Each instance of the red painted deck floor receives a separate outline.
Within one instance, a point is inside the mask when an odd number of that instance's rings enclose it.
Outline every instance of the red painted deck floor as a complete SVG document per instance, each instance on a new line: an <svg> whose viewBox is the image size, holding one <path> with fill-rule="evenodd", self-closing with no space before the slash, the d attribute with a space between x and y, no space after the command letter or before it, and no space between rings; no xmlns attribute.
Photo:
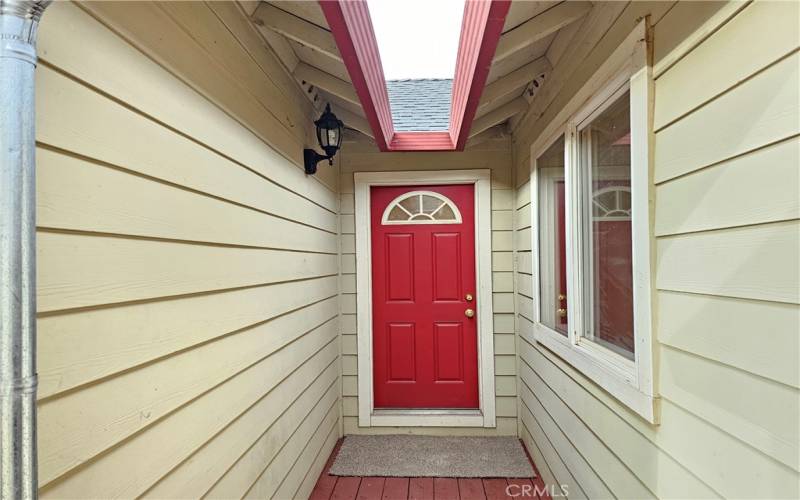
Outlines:
<svg viewBox="0 0 800 500"><path fill-rule="evenodd" d="M496 479L432 478L345 477L329 475L329 470L341 446L341 439L334 449L310 497L311 500L478 500L520 499L552 500L540 478ZM531 460L532 466L537 473L535 465Z"/></svg>

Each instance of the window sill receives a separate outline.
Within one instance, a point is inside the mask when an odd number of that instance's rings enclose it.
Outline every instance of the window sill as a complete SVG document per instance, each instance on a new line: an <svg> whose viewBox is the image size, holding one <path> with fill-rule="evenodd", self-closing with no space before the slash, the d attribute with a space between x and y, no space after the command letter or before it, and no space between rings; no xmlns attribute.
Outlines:
<svg viewBox="0 0 800 500"><path fill-rule="evenodd" d="M658 398L640 391L636 384L636 374L626 369L621 365L617 366L605 363L592 353L593 349L588 349L584 346L571 345L568 339L538 322L534 327L534 337L536 341L561 358L649 423L659 425L657 406Z"/></svg>

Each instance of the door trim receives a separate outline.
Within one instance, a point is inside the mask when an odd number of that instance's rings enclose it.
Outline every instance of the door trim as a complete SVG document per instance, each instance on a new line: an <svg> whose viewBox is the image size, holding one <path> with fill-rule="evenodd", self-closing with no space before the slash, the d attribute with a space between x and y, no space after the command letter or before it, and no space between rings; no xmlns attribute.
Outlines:
<svg viewBox="0 0 800 500"><path fill-rule="evenodd" d="M491 171L487 169L470 170L374 172L354 172L355 202L356 263L358 374L358 427L391 426L424 426L481 427L496 427L492 290L491 210ZM479 409L467 414L462 410L391 410L390 415L384 410L375 410L373 399L372 318L371 203L371 186L399 186L430 185L474 185L476 279L478 358Z"/></svg>

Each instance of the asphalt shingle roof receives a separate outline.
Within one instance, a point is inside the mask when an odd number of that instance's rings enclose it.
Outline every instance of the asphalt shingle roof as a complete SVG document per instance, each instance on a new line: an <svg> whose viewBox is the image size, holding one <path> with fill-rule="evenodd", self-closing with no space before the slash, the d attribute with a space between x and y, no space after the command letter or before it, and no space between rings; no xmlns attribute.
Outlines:
<svg viewBox="0 0 800 500"><path fill-rule="evenodd" d="M448 131L450 116L452 79L405 79L403 80L390 80L386 82L395 131L403 132L412 131Z"/></svg>

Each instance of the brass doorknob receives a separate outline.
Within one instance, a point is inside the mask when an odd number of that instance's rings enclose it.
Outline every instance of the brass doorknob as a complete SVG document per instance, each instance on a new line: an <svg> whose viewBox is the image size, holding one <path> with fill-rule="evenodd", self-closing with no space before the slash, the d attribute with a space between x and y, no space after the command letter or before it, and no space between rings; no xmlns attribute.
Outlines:
<svg viewBox="0 0 800 500"><path fill-rule="evenodd" d="M559 308L557 311L559 317L563 318L566 317L567 313L567 310L564 308Z"/></svg>
<svg viewBox="0 0 800 500"><path fill-rule="evenodd" d="M470 318L474 317L475 313L473 309L466 309L464 314L465 314L466 317Z"/></svg>

